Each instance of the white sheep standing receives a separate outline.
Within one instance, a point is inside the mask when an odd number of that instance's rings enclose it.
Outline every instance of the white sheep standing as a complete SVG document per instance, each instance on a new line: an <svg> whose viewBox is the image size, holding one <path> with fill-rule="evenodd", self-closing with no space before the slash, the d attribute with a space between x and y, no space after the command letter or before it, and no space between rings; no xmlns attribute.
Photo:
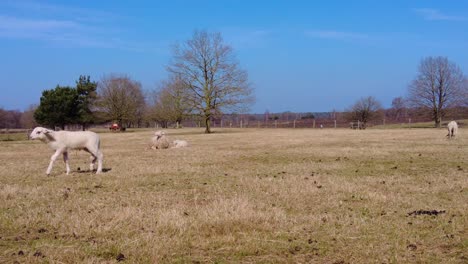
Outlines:
<svg viewBox="0 0 468 264"><path fill-rule="evenodd" d="M60 154L63 154L63 158L66 165L66 173L69 174L70 168L68 161L68 151L73 149L80 150L84 150L91 154L90 170L93 171L96 160L98 161L97 173L102 173L102 167L103 155L100 149L100 138L96 133L89 131L55 131L41 127L36 127L30 135L30 139L34 140L37 139L49 145L55 152L51 157L50 163L45 174L49 175L52 169L54 161L57 159Z"/></svg>
<svg viewBox="0 0 468 264"><path fill-rule="evenodd" d="M450 121L447 126L448 130L448 134L447 136L449 139L455 137L458 131L458 124L454 121Z"/></svg>

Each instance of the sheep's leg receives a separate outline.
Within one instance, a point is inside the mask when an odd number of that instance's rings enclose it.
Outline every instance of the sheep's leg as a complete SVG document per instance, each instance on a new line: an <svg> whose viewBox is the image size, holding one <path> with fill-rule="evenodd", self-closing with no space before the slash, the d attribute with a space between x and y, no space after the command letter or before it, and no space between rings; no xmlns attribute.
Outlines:
<svg viewBox="0 0 468 264"><path fill-rule="evenodd" d="M66 174L68 175L70 173L70 169L68 156L68 152L63 152L63 158L66 165Z"/></svg>
<svg viewBox="0 0 468 264"><path fill-rule="evenodd" d="M102 172L102 168L103 156L102 152L99 150L97 150L97 156L98 166L97 171L96 173L98 174Z"/></svg>
<svg viewBox="0 0 468 264"><path fill-rule="evenodd" d="M87 149L87 150L92 156L92 161L90 165L91 170L95 169L94 168L94 164L96 161L96 159L98 163L98 167L96 173L98 174L102 172L102 164L103 156L102 152L98 149L94 150Z"/></svg>
<svg viewBox="0 0 468 264"><path fill-rule="evenodd" d="M51 156L51 158L48 168L46 172L47 175L50 175L51 169L52 171L53 164L58 157L62 152L62 151L63 150L59 149Z"/></svg>
<svg viewBox="0 0 468 264"><path fill-rule="evenodd" d="M94 169L94 165L97 159L97 157L93 154L91 152L90 163L90 171L92 172Z"/></svg>

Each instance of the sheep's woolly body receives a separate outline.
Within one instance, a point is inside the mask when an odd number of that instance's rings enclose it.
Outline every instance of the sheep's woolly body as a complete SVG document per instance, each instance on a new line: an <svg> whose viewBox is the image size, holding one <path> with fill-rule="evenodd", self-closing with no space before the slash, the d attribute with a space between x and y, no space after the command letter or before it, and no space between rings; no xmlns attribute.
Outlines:
<svg viewBox="0 0 468 264"><path fill-rule="evenodd" d="M448 130L448 134L447 136L449 139L455 137L458 131L458 124L454 121L450 121L447 126Z"/></svg>
<svg viewBox="0 0 468 264"><path fill-rule="evenodd" d="M103 155L100 149L100 138L96 133L89 131L78 131L74 132L68 131L55 131L41 127L36 127L32 132L30 136L31 139L38 139L47 144L56 151L54 155L52 155L50 163L46 173L50 174L54 162L61 153L66 164L67 175L70 171L68 160L68 150L84 150L91 154L92 156L90 167L92 171L94 168L94 163L98 161L97 173L102 172L102 165Z"/></svg>
<svg viewBox="0 0 468 264"><path fill-rule="evenodd" d="M173 142L173 146L174 148L178 148L187 147L188 146L188 142L184 140L174 140Z"/></svg>
<svg viewBox="0 0 468 264"><path fill-rule="evenodd" d="M154 149L165 149L169 148L170 144L170 143L167 137L166 136L158 137L156 136L152 138L152 144L151 148Z"/></svg>
<svg viewBox="0 0 468 264"><path fill-rule="evenodd" d="M170 144L170 142L166 135L164 131L157 131L153 134L155 135L151 140L151 149L165 149L169 148Z"/></svg>

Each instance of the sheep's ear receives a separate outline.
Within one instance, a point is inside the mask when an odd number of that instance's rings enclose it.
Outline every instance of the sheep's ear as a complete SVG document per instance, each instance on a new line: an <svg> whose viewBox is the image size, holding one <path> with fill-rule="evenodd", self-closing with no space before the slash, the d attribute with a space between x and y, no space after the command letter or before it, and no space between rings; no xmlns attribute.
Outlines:
<svg viewBox="0 0 468 264"><path fill-rule="evenodd" d="M55 139L53 135L54 134L49 133L51 132L50 130L46 130L44 133L47 138L51 141L55 141Z"/></svg>

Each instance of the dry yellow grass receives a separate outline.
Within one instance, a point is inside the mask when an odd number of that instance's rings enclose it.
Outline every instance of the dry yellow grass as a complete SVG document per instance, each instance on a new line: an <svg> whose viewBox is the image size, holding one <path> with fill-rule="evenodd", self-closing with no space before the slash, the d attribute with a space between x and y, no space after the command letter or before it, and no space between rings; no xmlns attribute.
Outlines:
<svg viewBox="0 0 468 264"><path fill-rule="evenodd" d="M191 146L182 149L148 150L147 145L153 133L149 130L121 133L101 133L105 173L97 175L82 171L88 169L88 156L83 152L70 152L71 175L66 175L63 162L57 160L51 176L44 175L52 151L40 142L24 141L0 141L0 262L111 263L120 260L129 263L414 263L466 263L468 259L467 211L468 191L468 134L462 129L457 139L448 141L442 129L406 129L357 131L344 129L247 129L217 130L215 134L205 135L201 129L167 130L170 138L187 140ZM407 215L416 210L445 210L439 215Z"/></svg>

